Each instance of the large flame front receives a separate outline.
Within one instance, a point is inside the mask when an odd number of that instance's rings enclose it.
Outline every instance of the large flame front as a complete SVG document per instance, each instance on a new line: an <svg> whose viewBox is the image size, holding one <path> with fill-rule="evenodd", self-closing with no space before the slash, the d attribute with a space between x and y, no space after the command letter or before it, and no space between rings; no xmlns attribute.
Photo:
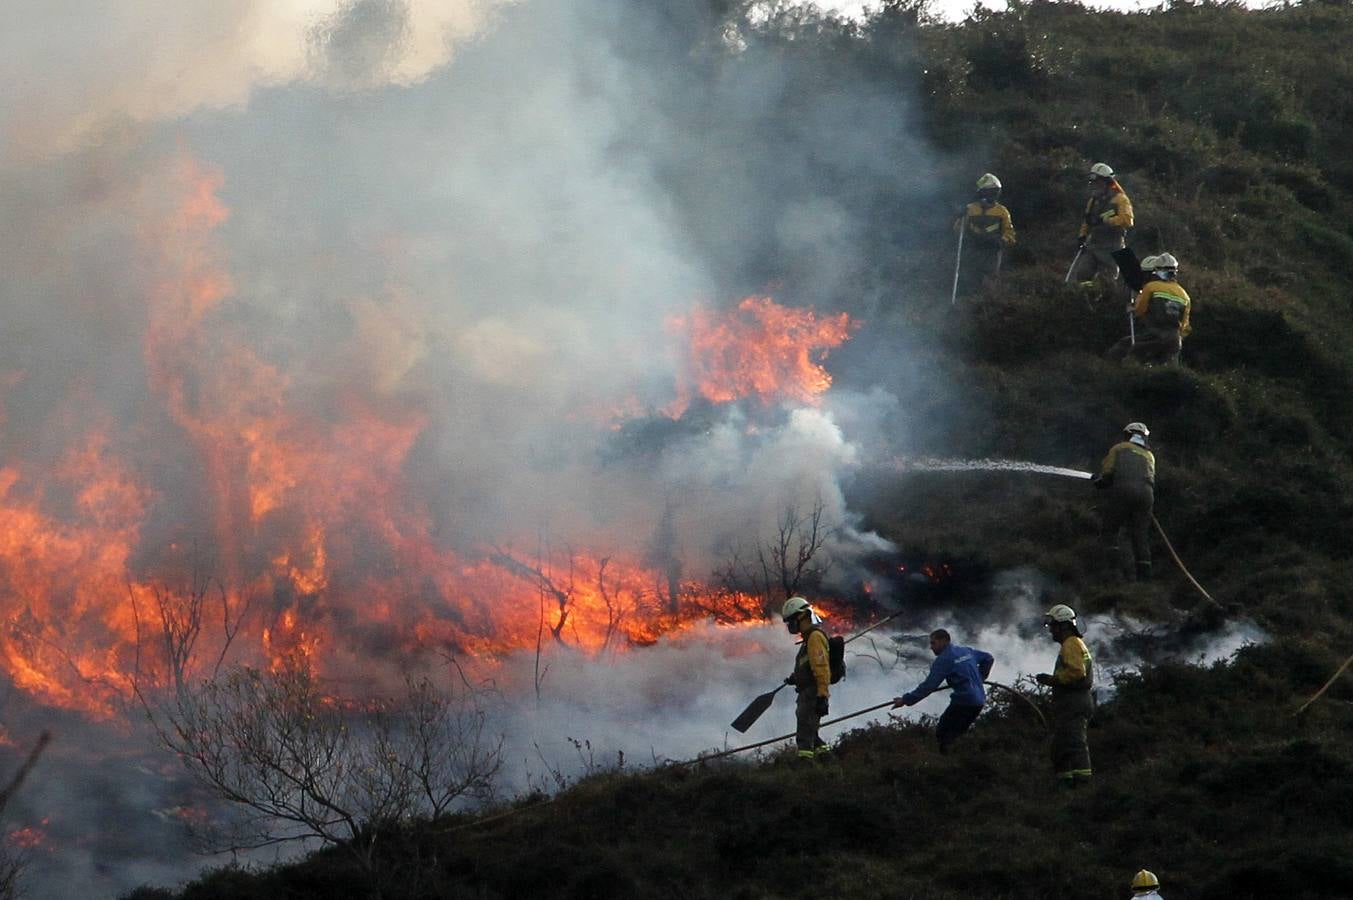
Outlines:
<svg viewBox="0 0 1353 900"><path fill-rule="evenodd" d="M156 256L154 285L148 294L143 354L151 411L123 434L109 421L69 422L70 448L48 466L15 460L0 467L0 578L9 594L0 658L15 684L48 703L109 713L137 677L165 683L210 667L205 629L216 628L243 658L266 662L299 653L314 663L370 653L445 647L482 654L561 643L597 652L654 641L700 620L746 622L763 616L762 601L731 589L717 590L643 562L643 551L608 547L520 550L498 543L473 556L443 546L432 509L406 475L409 458L429 419L416 403L374 386L322 389L305 383L230 326L233 283L214 241L229 212L219 196L221 173L186 160L177 169L183 199L171 218L146 233ZM847 339L851 324L844 315L824 318L753 296L726 317L703 308L671 323L671 336L685 345L687 377L668 413L678 416L695 394L717 404L744 397L812 404L830 384L821 356ZM208 541L197 540L202 521L168 528L167 548L148 546L147 523L167 507L210 520ZM183 446L172 449L136 443L166 420ZM194 606L212 620L215 626L192 620ZM3 384L11 391L22 377L13 374ZM202 473L185 483L178 477L185 471Z"/></svg>

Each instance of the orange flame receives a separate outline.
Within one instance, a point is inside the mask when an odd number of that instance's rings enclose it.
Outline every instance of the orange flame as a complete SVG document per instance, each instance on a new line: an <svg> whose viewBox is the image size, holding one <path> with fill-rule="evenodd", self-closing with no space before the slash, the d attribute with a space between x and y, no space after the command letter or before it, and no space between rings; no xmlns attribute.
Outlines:
<svg viewBox="0 0 1353 900"><path fill-rule="evenodd" d="M231 214L219 197L222 175L189 160L177 166L182 201L166 222L147 232L159 260L148 306L143 355L148 386L203 474L192 506L210 514L217 594L199 585L177 593L167 590L163 563L140 563L149 513L167 500L152 486L153 463L119 459L107 426L91 427L50 470L0 461L0 577L12 598L0 634L0 663L18 686L45 702L111 716L135 679L162 685L209 673L212 657L227 635L240 659L277 666L301 663L319 672L342 654L449 647L482 655L559 644L597 653L651 643L707 620L738 624L763 618L761 599L667 576L633 559L585 552L525 555L498 550L471 557L440 544L435 517L405 473L410 453L429 420L425 413L396 398L335 389L317 405L311 384L304 400L294 379L232 328L227 313L236 289L213 236ZM700 309L670 325L690 345L689 369L674 416L697 394L715 403L741 397L815 404L832 381L820 361L848 337L851 325L845 314L823 318L752 296L727 318ZM194 608L218 619L195 626ZM0 378L0 393L19 382Z"/></svg>
<svg viewBox="0 0 1353 900"><path fill-rule="evenodd" d="M667 324L670 332L686 337L690 350L685 377L678 386L678 398L665 412L677 418L687 409L694 394L717 404L752 396L764 403L787 401L815 405L831 384L831 376L821 365L830 350L846 342L853 327L846 313L820 318L811 310L782 307L768 297L747 297L732 314L719 315L699 307L687 316L672 317Z"/></svg>

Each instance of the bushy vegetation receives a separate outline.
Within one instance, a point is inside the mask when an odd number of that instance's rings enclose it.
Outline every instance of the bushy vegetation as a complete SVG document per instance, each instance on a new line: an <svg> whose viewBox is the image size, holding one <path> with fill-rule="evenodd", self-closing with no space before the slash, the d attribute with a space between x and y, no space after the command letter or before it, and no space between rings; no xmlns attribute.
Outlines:
<svg viewBox="0 0 1353 900"><path fill-rule="evenodd" d="M1353 648L1349 517L1353 510L1353 323L1348 300L1353 283L1353 64L1343 49L1353 15L1347 4L1314 2L1268 10L1180 2L1146 14L1092 12L1073 3L1023 2L952 25L929 21L919 6L889 2L862 25L789 10L741 28L742 53L778 53L815 70L864 76L880 91L923 92L915 120L938 148L934 178L954 185L953 202L896 207L884 190L864 254L875 262L841 306L874 313L836 362L838 384L851 386L856 366L905 341L908 362L884 378L901 401L891 423L901 452L1020 458L1090 469L1128 419L1151 424L1160 463L1157 514L1194 573L1219 600L1263 626L1274 640L1212 669L1167 665L1124 680L1091 730L1097 777L1092 788L1057 794L1048 775L1043 734L1023 709L999 707L951 755L937 756L928 733L913 725L857 731L842 738L836 762L804 770L785 758L589 778L549 803L479 824L456 816L383 836L370 872L332 850L268 872L217 871L174 896L188 900L249 897L712 897L1087 898L1125 895L1130 873L1147 865L1167 878L1166 897L1353 897L1353 709L1349 687L1336 687L1300 719L1291 715ZM907 475L881 470L856 480L852 502L878 530L911 551L940 553L981 570L1032 564L1057 579L1086 612L1114 608L1178 624L1202 607L1160 553L1155 584L1130 590L1111 579L1084 484L1029 480L1013 492L1008 477ZM1086 165L1101 158L1116 167L1138 210L1137 252L1175 252L1196 305L1183 368L1108 364L1101 354L1125 329L1120 306L1061 284L1074 247ZM1001 282L950 308L948 218L980 172L999 172L1021 237ZM724 75L736 79L736 51L709 48Z"/></svg>

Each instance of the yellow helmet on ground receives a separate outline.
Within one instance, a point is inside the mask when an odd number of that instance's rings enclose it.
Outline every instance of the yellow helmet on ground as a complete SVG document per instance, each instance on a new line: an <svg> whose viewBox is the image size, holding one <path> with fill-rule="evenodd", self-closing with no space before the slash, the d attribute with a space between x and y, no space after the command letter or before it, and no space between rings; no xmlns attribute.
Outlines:
<svg viewBox="0 0 1353 900"><path fill-rule="evenodd" d="M796 596L788 599L785 603L782 609L782 620L786 622L805 612L811 612L811 607L807 600L802 597Z"/></svg>
<svg viewBox="0 0 1353 900"><path fill-rule="evenodd" d="M1148 870L1142 869L1132 878L1131 887L1134 890L1154 889L1159 887L1159 880L1155 874Z"/></svg>

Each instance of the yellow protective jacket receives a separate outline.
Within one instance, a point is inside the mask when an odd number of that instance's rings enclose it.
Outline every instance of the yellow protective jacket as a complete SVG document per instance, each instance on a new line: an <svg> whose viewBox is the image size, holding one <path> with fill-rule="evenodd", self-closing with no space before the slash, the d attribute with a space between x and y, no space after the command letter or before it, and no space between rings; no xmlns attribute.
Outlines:
<svg viewBox="0 0 1353 900"><path fill-rule="evenodd" d="M1071 635L1062 641L1061 648L1054 667L1053 677L1056 682L1054 690L1075 691L1089 691L1093 685L1093 661L1087 646L1081 637Z"/></svg>
<svg viewBox="0 0 1353 900"><path fill-rule="evenodd" d="M1179 336L1187 336L1191 331L1190 319L1191 299L1182 286L1173 281L1152 280L1146 283L1137 295L1133 310L1134 316L1140 320L1152 319L1152 324L1172 324L1173 320L1160 311L1160 304L1182 304L1182 312L1178 321ZM1153 314L1152 307L1153 300L1157 305L1157 309Z"/></svg>
<svg viewBox="0 0 1353 900"><path fill-rule="evenodd" d="M828 639L824 632L817 626L812 626L805 633L795 661L794 680L796 690L801 692L815 688L817 697L829 697L830 669Z"/></svg>
<svg viewBox="0 0 1353 900"><path fill-rule="evenodd" d="M998 202L986 207L978 201L973 201L967 205L963 215L955 223L955 230L962 224L966 225L968 235L995 246L998 240L1001 246L1013 246L1016 242L1016 235L1008 209Z"/></svg>
<svg viewBox="0 0 1353 900"><path fill-rule="evenodd" d="M1123 441L1111 447L1103 461L1100 472L1101 478L1126 484L1135 481L1144 480L1154 487L1155 469L1155 461L1153 453L1149 449L1128 441Z"/></svg>
<svg viewBox="0 0 1353 900"><path fill-rule="evenodd" d="M1079 234L1090 246L1122 248L1126 232L1134 223L1134 215L1130 200L1115 180L1106 196L1093 196L1088 199Z"/></svg>

